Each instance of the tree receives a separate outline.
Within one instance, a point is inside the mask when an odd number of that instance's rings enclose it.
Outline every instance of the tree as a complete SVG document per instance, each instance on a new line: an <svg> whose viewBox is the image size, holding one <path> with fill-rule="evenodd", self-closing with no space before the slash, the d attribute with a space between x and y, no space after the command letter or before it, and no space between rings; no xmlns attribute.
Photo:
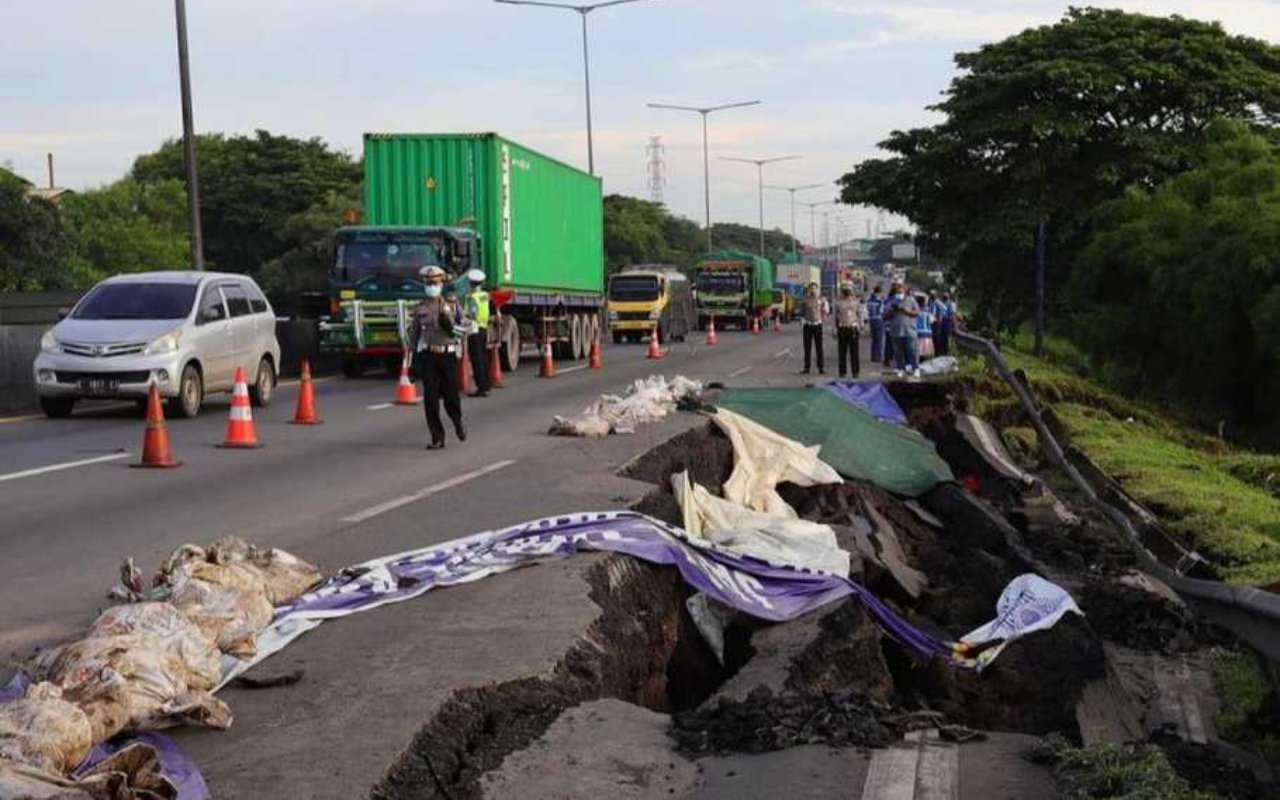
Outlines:
<svg viewBox="0 0 1280 800"><path fill-rule="evenodd" d="M943 122L928 128L894 132L880 145L893 156L864 162L841 179L843 201L878 206L910 217L920 229L919 241L931 252L950 256L967 289L997 326L1012 326L1028 317L1039 286L1061 284L1087 235L1091 209L1135 184L1148 187L1187 168L1204 141L1206 126L1218 116L1264 125L1280 119L1280 49L1261 40L1227 35L1219 25L1175 17L1160 18L1112 10L1071 9L1059 23L1032 29L954 59L962 74L954 79L943 102L930 108L944 115Z"/></svg>
<svg viewBox="0 0 1280 800"><path fill-rule="evenodd" d="M269 261L284 254L292 245L279 236L291 217L326 201L330 194L349 195L361 180L361 167L344 153L335 151L318 138L300 140L259 130L252 136L200 135L197 142L197 159L200 179L202 220L206 256L211 268L254 274ZM131 175L137 182L150 183L168 179L183 180L182 142L171 139L156 152L136 159Z"/></svg>
<svg viewBox="0 0 1280 800"><path fill-rule="evenodd" d="M172 179L146 184L126 178L105 187L68 196L62 202L61 209L74 243L74 256L69 260L79 288L84 288L105 277L116 273L189 268L185 190L182 183Z"/></svg>
<svg viewBox="0 0 1280 800"><path fill-rule="evenodd" d="M76 281L66 265L71 251L71 241L56 206L44 200L28 196L27 186L8 172L0 170L0 291L7 292L48 290L75 287Z"/></svg>
<svg viewBox="0 0 1280 800"><path fill-rule="evenodd" d="M712 223L712 239L715 250L729 250L757 254L759 250L759 228L736 223ZM779 229L765 230L765 257L776 263L783 261L792 250L793 240L791 236Z"/></svg>
<svg viewBox="0 0 1280 800"><path fill-rule="evenodd" d="M1158 394L1173 393L1219 408L1241 419L1280 421L1274 398L1280 388L1280 145L1236 122L1223 122L1207 127L1201 165L1150 190L1136 186L1123 197L1101 207L1095 215L1096 231L1083 251L1066 289L1071 309L1071 332L1089 354L1130 389Z"/></svg>
<svg viewBox="0 0 1280 800"><path fill-rule="evenodd" d="M669 244L666 237L665 224L670 217L662 205L624 195L609 195L604 198L604 236L607 271L611 274L626 266L645 263L674 263L680 255Z"/></svg>
<svg viewBox="0 0 1280 800"><path fill-rule="evenodd" d="M328 272L335 260L335 232L344 222L344 217L349 209L359 213L362 204L353 191L343 195L332 191L323 201L289 218L280 232L280 240L291 248L267 263L261 271L258 279L267 291L291 292L321 291L327 288Z"/></svg>

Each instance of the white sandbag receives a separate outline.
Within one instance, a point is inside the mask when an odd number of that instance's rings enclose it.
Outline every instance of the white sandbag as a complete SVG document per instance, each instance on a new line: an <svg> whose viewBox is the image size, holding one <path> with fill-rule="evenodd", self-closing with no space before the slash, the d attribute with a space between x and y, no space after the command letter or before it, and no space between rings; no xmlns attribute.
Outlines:
<svg viewBox="0 0 1280 800"><path fill-rule="evenodd" d="M603 395L575 417L555 417L549 433L556 435L599 437L614 433L630 433L639 425L659 421L676 409L681 400L698 397L702 390L702 384L679 375L669 382L661 375L635 381L623 396Z"/></svg>
<svg viewBox="0 0 1280 800"><path fill-rule="evenodd" d="M0 765L6 760L56 774L65 774L85 759L94 744L93 732L88 718L82 710L64 698L62 690L56 685L49 683L35 683L28 688L23 698L0 705Z"/></svg>
<svg viewBox="0 0 1280 800"><path fill-rule="evenodd" d="M849 554L838 546L834 530L829 526L798 518L794 511L779 499L790 513L771 513L755 511L731 501L714 496L703 487L692 481L687 471L671 475L673 490L682 510L684 529L695 542L706 541L737 554L752 556L771 563L827 572L843 576L848 576L850 560Z"/></svg>
<svg viewBox="0 0 1280 800"><path fill-rule="evenodd" d="M937 375L941 375L958 370L958 363L956 358L951 356L940 356L923 361L919 367L919 373L926 376Z"/></svg>
<svg viewBox="0 0 1280 800"><path fill-rule="evenodd" d="M733 444L735 461L733 472L722 488L725 499L774 516L797 516L774 490L779 483L790 482L800 486L841 483L842 479L836 470L819 459L820 447L802 445L728 409L718 408L712 418Z"/></svg>

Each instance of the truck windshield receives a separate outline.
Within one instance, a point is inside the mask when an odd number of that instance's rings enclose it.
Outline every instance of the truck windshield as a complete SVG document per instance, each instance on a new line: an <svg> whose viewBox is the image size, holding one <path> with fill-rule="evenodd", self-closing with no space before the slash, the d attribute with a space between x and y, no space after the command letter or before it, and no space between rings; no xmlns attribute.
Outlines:
<svg viewBox="0 0 1280 800"><path fill-rule="evenodd" d="M709 294L725 294L740 293L744 291L744 276L740 273L703 272L698 275L697 286L699 292Z"/></svg>
<svg viewBox="0 0 1280 800"><path fill-rule="evenodd" d="M435 244L428 241L357 241L341 243L338 257L343 277L348 282L355 283L374 275L389 275L399 277L416 277L419 270L426 266L441 266L440 254Z"/></svg>
<svg viewBox="0 0 1280 800"><path fill-rule="evenodd" d="M96 320L168 320L185 318L191 310L197 289L196 284L178 283L113 283L99 285L81 302L72 315L73 319Z"/></svg>
<svg viewBox="0 0 1280 800"><path fill-rule="evenodd" d="M657 300L660 292L658 279L654 276L615 276L610 280L609 291L609 299L614 301L627 302L644 302Z"/></svg>

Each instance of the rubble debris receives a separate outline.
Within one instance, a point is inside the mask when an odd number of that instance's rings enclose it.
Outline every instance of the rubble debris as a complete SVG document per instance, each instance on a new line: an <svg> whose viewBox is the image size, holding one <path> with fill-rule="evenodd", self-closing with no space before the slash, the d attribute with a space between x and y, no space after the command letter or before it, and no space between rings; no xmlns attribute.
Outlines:
<svg viewBox="0 0 1280 800"><path fill-rule="evenodd" d="M575 418L556 416L549 431L550 435L601 437L614 433L632 433L638 425L659 421L678 408L695 409L701 407L702 384L679 375L669 382L661 374L634 381L623 396L602 395Z"/></svg>

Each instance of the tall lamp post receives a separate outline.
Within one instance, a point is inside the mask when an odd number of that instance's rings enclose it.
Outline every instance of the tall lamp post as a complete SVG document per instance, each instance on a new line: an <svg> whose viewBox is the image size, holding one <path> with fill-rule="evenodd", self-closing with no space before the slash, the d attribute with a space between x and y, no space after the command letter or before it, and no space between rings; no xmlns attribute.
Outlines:
<svg viewBox="0 0 1280 800"><path fill-rule="evenodd" d="M819 212L816 211L817 208L827 205L835 205L839 201L831 200L809 203L802 204L808 207L808 212L811 218L811 245L815 250L819 247L816 234L816 218Z"/></svg>
<svg viewBox="0 0 1280 800"><path fill-rule="evenodd" d="M789 191L790 199L791 231L792 241L792 254L794 258L797 253L796 224L795 214L796 208L795 196L797 192L819 188L826 186L826 184L810 184L802 186L789 186L767 185L765 188L777 190Z"/></svg>
<svg viewBox="0 0 1280 800"><path fill-rule="evenodd" d="M494 2L505 4L535 6L568 10L579 13L581 20L585 94L588 155L588 165L590 174L594 175L594 158L591 104L587 17L591 12L600 8L641 1L639 0L613 0L585 5L554 3L535 0L494 0Z"/></svg>
<svg viewBox="0 0 1280 800"><path fill-rule="evenodd" d="M800 156L791 155L765 159L752 159L720 156L724 160L757 165L758 181L759 225L759 254L763 258L765 254L764 213L763 191L764 187L763 178L763 168L767 164L800 159Z"/></svg>
<svg viewBox="0 0 1280 800"><path fill-rule="evenodd" d="M758 105L762 101L756 100L751 101L738 102L707 107L696 107L654 103L646 104L650 108L686 111L700 114L702 119L704 162L704 193L705 219L708 254L713 250L711 226L709 192L709 170L708 127L707 118L710 113L736 108Z"/></svg>
<svg viewBox="0 0 1280 800"><path fill-rule="evenodd" d="M189 224L189 249L192 268L199 271L204 269L202 234L199 200L199 193L195 147L195 140L190 79L185 0L175 0L175 5L184 144L184 163L187 193Z"/></svg>

